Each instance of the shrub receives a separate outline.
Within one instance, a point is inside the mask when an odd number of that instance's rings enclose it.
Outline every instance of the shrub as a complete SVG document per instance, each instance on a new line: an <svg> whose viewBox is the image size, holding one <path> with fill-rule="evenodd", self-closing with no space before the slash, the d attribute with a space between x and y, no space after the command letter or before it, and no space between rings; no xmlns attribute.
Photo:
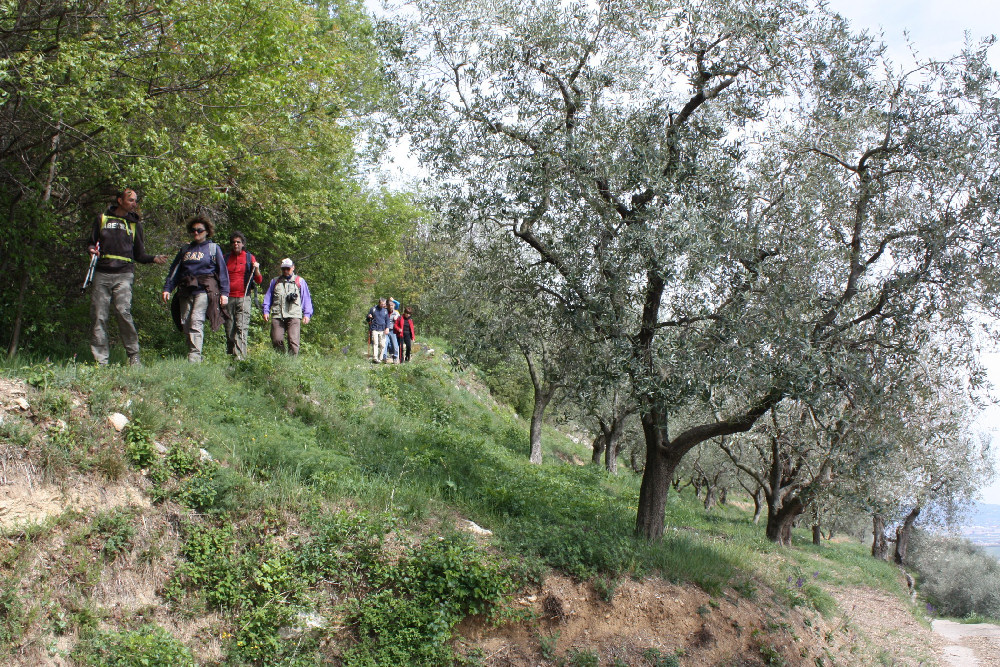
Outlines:
<svg viewBox="0 0 1000 667"><path fill-rule="evenodd" d="M456 659L450 643L453 626L468 614L483 613L502 600L513 585L511 578L490 556L479 551L467 536L454 534L412 548L395 567L380 567L373 570L372 583L376 590L355 604L349 618L357 630L358 644L344 653L345 665L433 665L450 664Z"/></svg>
<svg viewBox="0 0 1000 667"><path fill-rule="evenodd" d="M148 468L156 459L156 451L152 433L135 420L126 426L123 432L123 436L126 443L126 456L135 467L142 468Z"/></svg>
<svg viewBox="0 0 1000 667"><path fill-rule="evenodd" d="M909 553L911 563L918 573L921 583L921 591L936 608L944 615L963 617L974 614L995 618L1000 617L1000 562L977 546L964 539L937 537L921 531L915 531Z"/></svg>
<svg viewBox="0 0 1000 667"><path fill-rule="evenodd" d="M99 665L103 667L143 667L153 665L170 665L174 667L195 667L196 663L190 651L167 631L155 625L148 624L135 631L119 632L115 631L93 632L86 635L73 651L73 657L78 663L86 665Z"/></svg>
<svg viewBox="0 0 1000 667"><path fill-rule="evenodd" d="M130 545L135 532L132 513L124 511L110 511L97 514L94 518L90 527L90 535L102 541L101 552L106 558L113 559L119 554L125 551Z"/></svg>

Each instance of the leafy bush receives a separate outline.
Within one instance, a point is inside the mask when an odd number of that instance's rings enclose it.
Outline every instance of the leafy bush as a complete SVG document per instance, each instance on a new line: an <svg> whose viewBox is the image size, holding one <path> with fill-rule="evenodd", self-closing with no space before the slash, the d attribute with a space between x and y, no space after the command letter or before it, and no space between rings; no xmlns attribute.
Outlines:
<svg viewBox="0 0 1000 667"><path fill-rule="evenodd" d="M1000 562L977 546L964 539L937 537L921 531L916 531L912 539L909 555L911 563L919 575L921 593L944 615L963 617L974 614L995 618L1000 617Z"/></svg>
<svg viewBox="0 0 1000 667"><path fill-rule="evenodd" d="M200 460L198 452L192 447L188 447L180 445L174 445L167 453L164 461L167 466L173 473L179 477L185 476L195 471L199 466Z"/></svg>
<svg viewBox="0 0 1000 667"><path fill-rule="evenodd" d="M117 555L127 550L135 533L132 514L130 512L114 510L97 514L94 518L90 527L90 534L102 541L101 552L106 558L114 559Z"/></svg>
<svg viewBox="0 0 1000 667"><path fill-rule="evenodd" d="M345 665L381 665L398 664L431 666L451 663L455 658L450 642L453 627L467 615L485 612L501 601L514 585L509 574L490 557L480 552L467 536L453 534L412 548L395 567L384 567L373 571L374 592L356 603L350 618L357 629L359 643L345 653Z"/></svg>
<svg viewBox="0 0 1000 667"><path fill-rule="evenodd" d="M107 667L147 667L153 665L170 665L174 667L195 667L196 663L190 651L166 630L150 623L134 631L118 632L114 631L89 633L77 646L72 655L79 664Z"/></svg>
<svg viewBox="0 0 1000 667"><path fill-rule="evenodd" d="M146 468L155 462L157 454L153 440L154 434L134 420L126 426L123 432L123 436L126 443L126 456L133 465L139 468Z"/></svg>

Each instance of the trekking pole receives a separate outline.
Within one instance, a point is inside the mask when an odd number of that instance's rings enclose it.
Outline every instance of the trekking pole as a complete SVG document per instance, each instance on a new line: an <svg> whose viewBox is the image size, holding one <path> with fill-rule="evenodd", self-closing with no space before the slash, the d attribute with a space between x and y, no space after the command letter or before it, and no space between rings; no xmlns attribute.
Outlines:
<svg viewBox="0 0 1000 667"><path fill-rule="evenodd" d="M81 292L85 292L86 289L92 281L97 263L99 258L100 250L100 245L99 242L95 244L95 252L91 257L89 268L84 281L81 287Z"/></svg>

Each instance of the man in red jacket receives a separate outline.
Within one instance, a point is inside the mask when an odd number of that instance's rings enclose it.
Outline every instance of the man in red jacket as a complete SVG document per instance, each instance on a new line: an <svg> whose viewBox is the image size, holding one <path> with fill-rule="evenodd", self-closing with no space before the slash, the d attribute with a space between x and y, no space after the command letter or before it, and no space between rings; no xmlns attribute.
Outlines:
<svg viewBox="0 0 1000 667"><path fill-rule="evenodd" d="M230 317L225 323L227 343L227 353L241 360L247 357L247 338L251 309L251 299L249 295L251 281L259 285L263 279L257 259L245 249L246 243L245 236L237 230L231 236L231 251L225 258L230 280L230 289L229 300L226 307Z"/></svg>

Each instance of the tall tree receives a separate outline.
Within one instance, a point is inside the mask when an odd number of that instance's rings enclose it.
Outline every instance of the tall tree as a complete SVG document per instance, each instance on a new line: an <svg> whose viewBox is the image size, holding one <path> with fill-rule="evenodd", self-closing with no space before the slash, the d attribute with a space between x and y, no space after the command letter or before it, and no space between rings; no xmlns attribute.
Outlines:
<svg viewBox="0 0 1000 667"><path fill-rule="evenodd" d="M971 302L993 307L997 287L998 83L980 48L946 63L919 64L908 71L885 66L881 49L869 38L852 34L842 19L809 2L763 3L752 0L631 1L503 3L448 0L416 3L421 15L411 24L409 126L426 165L444 180L452 223L476 228L472 241L506 234L549 268L540 286L609 342L608 365L628 370L639 404L647 451L636 520L636 533L652 540L662 535L665 501L674 470L690 449L713 438L744 432L785 399L807 400L871 381L866 352L877 347L913 358L921 323L933 320L944 328L962 328ZM727 395L725 414L680 426L674 416L711 391Z"/></svg>

